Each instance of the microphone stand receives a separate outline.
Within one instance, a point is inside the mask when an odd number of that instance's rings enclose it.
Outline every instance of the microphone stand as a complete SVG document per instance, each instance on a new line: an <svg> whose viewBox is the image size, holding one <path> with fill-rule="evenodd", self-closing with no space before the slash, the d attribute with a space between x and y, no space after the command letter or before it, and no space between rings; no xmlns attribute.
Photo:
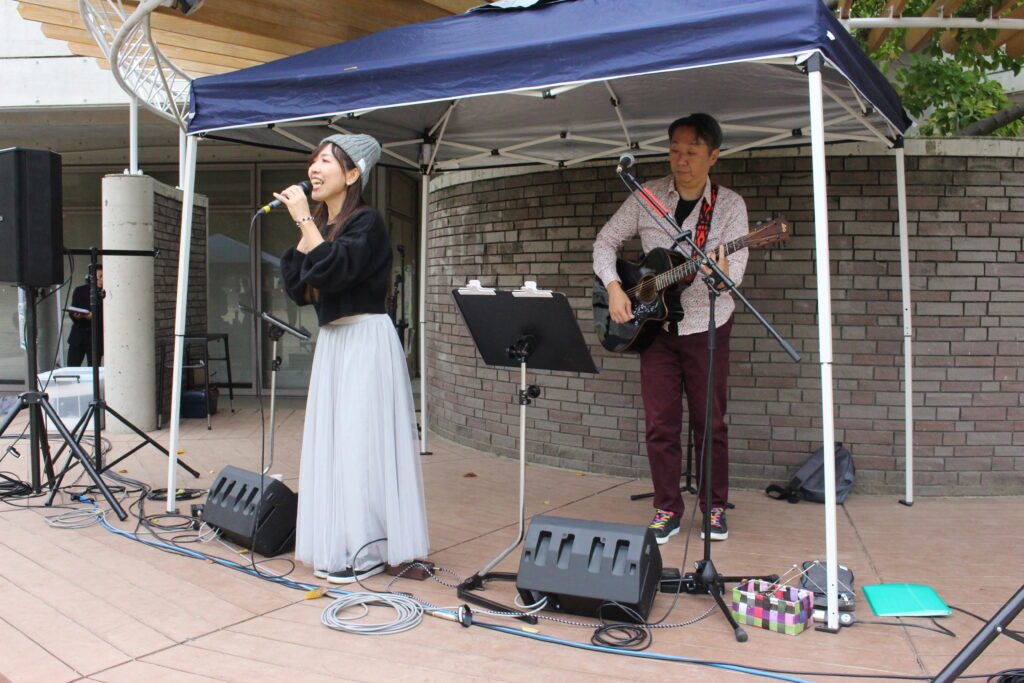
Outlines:
<svg viewBox="0 0 1024 683"><path fill-rule="evenodd" d="M705 506L702 527L704 542L702 559L695 562L695 570L679 578L674 592L705 593L712 597L732 627L737 641L746 642L748 635L732 615L723 598L726 583L734 583L757 578L771 582L779 580L777 575L759 577L741 576L723 576L718 573L711 557L710 512L712 503L711 488L713 465L711 442L712 436L714 393L714 366L717 327L715 317L716 301L723 291L730 291L745 304L761 323L777 340L794 362L801 358L793 349L736 288L734 283L696 243L692 238L692 231L683 231L666 209L628 170L632 164L622 160L616 171L633 197L642 204L658 225L672 240L675 249L689 258L698 258L711 272L702 271L701 278L708 290L710 309L707 336L708 374L705 409L705 422L701 456L703 463L699 485L703 491ZM687 255L680 249L683 241L690 245L691 254ZM675 229L674 233L666 228L666 224ZM718 290L718 282L724 285L723 290ZM651 212L652 207L658 216Z"/></svg>
<svg viewBox="0 0 1024 683"><path fill-rule="evenodd" d="M261 319L268 323L267 333L272 342L271 355L271 385L270 389L271 399L270 407L269 458L261 473L265 476L273 466L274 458L275 430L276 400L276 381L277 373L282 365L282 360L278 353L278 342L287 332L301 341L307 341L311 340L311 334L303 327L295 327L264 311L256 313L251 307L244 304L239 304L239 309L246 313L257 315Z"/></svg>

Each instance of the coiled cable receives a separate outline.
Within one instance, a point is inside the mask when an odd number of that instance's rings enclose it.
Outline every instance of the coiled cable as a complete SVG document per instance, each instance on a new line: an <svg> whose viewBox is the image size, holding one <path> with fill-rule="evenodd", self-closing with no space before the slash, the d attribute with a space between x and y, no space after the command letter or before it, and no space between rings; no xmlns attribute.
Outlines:
<svg viewBox="0 0 1024 683"><path fill-rule="evenodd" d="M412 598L399 594L377 593L352 593L338 598L325 608L321 616L322 623L332 629L360 635L389 635L404 632L417 626L422 620L424 611L422 605ZM359 620L369 615L369 606L381 606L393 608L397 616L391 621L359 623ZM342 616L343 611L357 607L362 608L358 614L350 616Z"/></svg>

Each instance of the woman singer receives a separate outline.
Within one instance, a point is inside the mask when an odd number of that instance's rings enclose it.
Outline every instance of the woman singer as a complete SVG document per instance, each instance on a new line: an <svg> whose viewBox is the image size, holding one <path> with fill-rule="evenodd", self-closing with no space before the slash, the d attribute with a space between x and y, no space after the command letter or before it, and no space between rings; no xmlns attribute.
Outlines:
<svg viewBox="0 0 1024 683"><path fill-rule="evenodd" d="M427 554L429 546L412 394L404 352L384 305L393 253L381 215L362 201L361 194L380 155L380 144L368 135L335 134L324 139L310 157L307 171L313 200L321 202L312 213L305 193L297 184L273 195L286 206L301 233L297 244L283 253L280 264L286 293L298 306L314 305L320 327L311 373L301 454L295 558L314 569L314 575L333 583L350 583Z"/></svg>

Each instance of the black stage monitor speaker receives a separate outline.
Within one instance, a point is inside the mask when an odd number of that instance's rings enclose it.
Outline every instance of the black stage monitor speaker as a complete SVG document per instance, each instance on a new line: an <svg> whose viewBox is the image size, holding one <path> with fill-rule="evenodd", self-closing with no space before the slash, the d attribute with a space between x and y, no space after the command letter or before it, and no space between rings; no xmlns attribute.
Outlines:
<svg viewBox="0 0 1024 683"><path fill-rule="evenodd" d="M18 148L0 149L0 282L24 286L47 286L61 283L63 279L63 235L60 155L49 151Z"/></svg>
<svg viewBox="0 0 1024 683"><path fill-rule="evenodd" d="M594 617L600 613L605 619L638 622L636 616L609 603L614 602L629 608L645 621L648 616L661 578L662 560L653 533L648 527L544 516L536 516L531 523L525 539L516 585L525 604L533 604L546 596L546 609Z"/></svg>
<svg viewBox="0 0 1024 683"><path fill-rule="evenodd" d="M297 509L297 496L287 486L273 478L259 475L233 466L226 466L218 475L210 491L202 513L203 520L210 525L219 529L226 538L263 556L271 557L290 550L294 546Z"/></svg>

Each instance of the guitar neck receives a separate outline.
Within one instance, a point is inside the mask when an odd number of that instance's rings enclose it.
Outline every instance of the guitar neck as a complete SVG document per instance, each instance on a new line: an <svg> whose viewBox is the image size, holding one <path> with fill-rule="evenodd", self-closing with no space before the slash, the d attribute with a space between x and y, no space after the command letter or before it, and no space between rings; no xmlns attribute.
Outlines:
<svg viewBox="0 0 1024 683"><path fill-rule="evenodd" d="M699 271L702 259L698 258L693 258L656 276L656 288L660 291L688 278ZM746 240L742 237L724 245L726 249L726 254L730 255L743 249L747 248Z"/></svg>

